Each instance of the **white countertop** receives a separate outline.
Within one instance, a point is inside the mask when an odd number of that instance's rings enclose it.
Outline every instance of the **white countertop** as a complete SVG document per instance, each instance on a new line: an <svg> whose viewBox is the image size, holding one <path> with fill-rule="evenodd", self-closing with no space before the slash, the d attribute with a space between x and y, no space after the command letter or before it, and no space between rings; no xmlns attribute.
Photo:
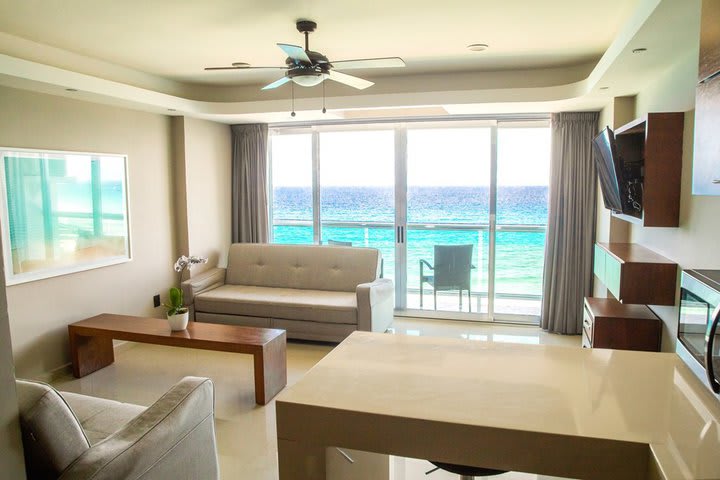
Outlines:
<svg viewBox="0 0 720 480"><path fill-rule="evenodd" d="M675 354L510 344L454 339L355 332L321 361L300 381L280 394L278 402L399 417L556 435L635 442L649 445L662 476L668 479L720 479L720 402L705 389Z"/></svg>

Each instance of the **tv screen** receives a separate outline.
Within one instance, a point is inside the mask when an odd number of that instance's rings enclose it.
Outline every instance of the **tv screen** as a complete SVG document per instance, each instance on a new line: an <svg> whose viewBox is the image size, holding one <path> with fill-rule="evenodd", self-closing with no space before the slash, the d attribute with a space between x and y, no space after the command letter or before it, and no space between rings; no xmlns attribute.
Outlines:
<svg viewBox="0 0 720 480"><path fill-rule="evenodd" d="M605 207L616 212L623 213L623 204L621 198L621 194L620 185L623 185L623 180L616 148L614 134L610 128L606 127L593 141L593 149Z"/></svg>

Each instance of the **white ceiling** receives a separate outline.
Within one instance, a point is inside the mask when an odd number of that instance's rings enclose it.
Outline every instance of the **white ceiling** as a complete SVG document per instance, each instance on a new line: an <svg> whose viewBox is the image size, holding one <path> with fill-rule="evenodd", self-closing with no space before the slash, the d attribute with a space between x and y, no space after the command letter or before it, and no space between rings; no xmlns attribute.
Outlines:
<svg viewBox="0 0 720 480"><path fill-rule="evenodd" d="M488 111L488 105L515 104L514 111L542 111L543 102L551 109L597 108L607 102L608 95L632 94L647 73L669 67L678 57L697 51L698 0L452 0L441 2L434 0L215 0L211 1L143 0L0 0L0 84L63 95L67 87L77 88L74 97L164 112L173 107L178 113L229 122L262 120L287 115L289 87L261 93L258 87L283 75L280 71L205 72L202 68L242 61L257 66L283 65L284 57L275 42L302 44L303 38L293 23L300 18L316 20L319 29L310 36L310 47L334 60L368 57L401 56L407 62L407 69L356 70L351 73L376 81L376 85L360 93L339 84L327 85L328 104L339 118L338 110L455 105L462 111ZM296 89L298 111L316 111L322 88ZM475 54L464 47L472 43L489 43L489 50ZM641 60L629 52L638 45L649 48ZM601 82L612 79L611 92L597 92Z"/></svg>

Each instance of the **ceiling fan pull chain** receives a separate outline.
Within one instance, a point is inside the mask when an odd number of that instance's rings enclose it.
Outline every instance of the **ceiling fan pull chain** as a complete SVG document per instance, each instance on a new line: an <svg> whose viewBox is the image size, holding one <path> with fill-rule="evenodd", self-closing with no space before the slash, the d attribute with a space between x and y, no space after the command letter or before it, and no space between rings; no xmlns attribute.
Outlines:
<svg viewBox="0 0 720 480"><path fill-rule="evenodd" d="M325 80L324 82L323 80L322 85L323 104L322 113L324 114L326 113L325 102L326 98L325 93Z"/></svg>
<svg viewBox="0 0 720 480"><path fill-rule="evenodd" d="M291 117L295 117L296 115L296 113L294 107L294 82L291 82L291 100L292 108Z"/></svg>

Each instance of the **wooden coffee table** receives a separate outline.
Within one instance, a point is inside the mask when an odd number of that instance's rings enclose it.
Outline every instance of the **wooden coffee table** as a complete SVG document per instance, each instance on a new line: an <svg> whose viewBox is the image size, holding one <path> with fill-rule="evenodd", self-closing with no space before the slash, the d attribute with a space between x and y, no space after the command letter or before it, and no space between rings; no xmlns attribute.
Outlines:
<svg viewBox="0 0 720 480"><path fill-rule="evenodd" d="M105 313L68 325L73 371L74 376L80 378L115 362L112 339L162 345L239 353L252 354L254 358L254 376L256 404L266 405L287 383L286 352L286 331L278 329L259 328L197 322L189 322L187 330L172 332L166 320Z"/></svg>

